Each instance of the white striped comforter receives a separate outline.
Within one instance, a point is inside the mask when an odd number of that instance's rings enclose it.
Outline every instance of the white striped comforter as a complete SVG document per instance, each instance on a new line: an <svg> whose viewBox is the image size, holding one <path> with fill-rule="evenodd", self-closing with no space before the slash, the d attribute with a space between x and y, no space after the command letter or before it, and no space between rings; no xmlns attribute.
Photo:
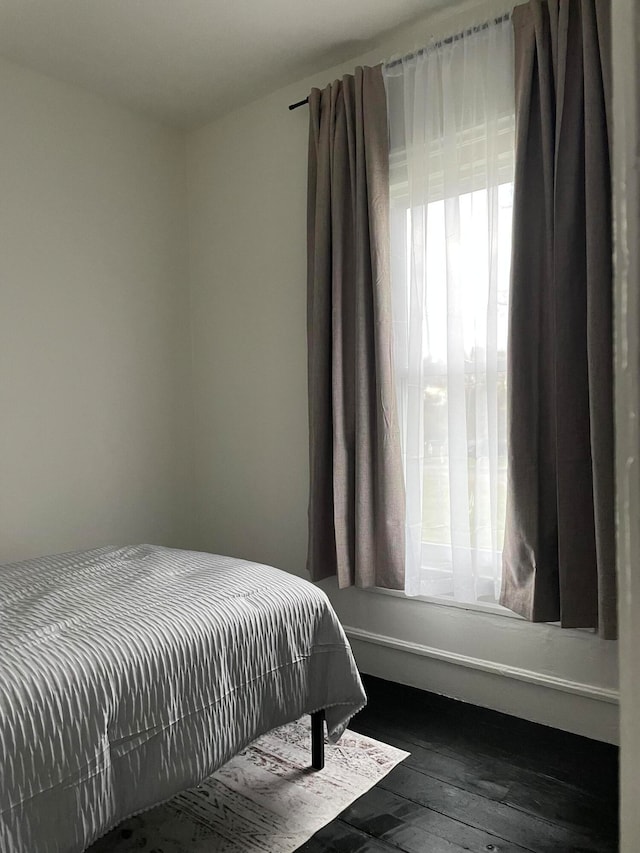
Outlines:
<svg viewBox="0 0 640 853"><path fill-rule="evenodd" d="M5 853L76 853L125 818L203 780L258 735L305 714L325 707L329 736L338 738L352 715L364 705L365 697L348 642L326 596L310 583L273 568L219 556L147 546L73 553L0 566L0 852Z"/></svg>

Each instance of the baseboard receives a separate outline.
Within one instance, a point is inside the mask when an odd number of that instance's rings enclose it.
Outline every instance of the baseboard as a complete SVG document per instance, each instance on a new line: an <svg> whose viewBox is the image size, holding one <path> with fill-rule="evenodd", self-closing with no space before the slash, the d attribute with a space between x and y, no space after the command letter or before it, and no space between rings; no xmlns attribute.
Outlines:
<svg viewBox="0 0 640 853"><path fill-rule="evenodd" d="M345 626L345 631L351 642L360 670L366 673L521 717L540 723L611 743L618 743L618 690L573 681L513 666L502 665L494 662L399 639L353 627Z"/></svg>

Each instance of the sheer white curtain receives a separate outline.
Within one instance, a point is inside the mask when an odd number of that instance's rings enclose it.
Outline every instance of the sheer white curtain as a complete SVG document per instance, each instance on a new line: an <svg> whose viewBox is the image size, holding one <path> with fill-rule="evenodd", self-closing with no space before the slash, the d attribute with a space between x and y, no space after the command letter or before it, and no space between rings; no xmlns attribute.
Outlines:
<svg viewBox="0 0 640 853"><path fill-rule="evenodd" d="M506 355L514 149L513 39L511 23L506 16L385 66L391 149L391 241L395 363L403 443L407 504L406 593L413 595L448 595L460 601L496 600L499 594L506 490Z"/></svg>

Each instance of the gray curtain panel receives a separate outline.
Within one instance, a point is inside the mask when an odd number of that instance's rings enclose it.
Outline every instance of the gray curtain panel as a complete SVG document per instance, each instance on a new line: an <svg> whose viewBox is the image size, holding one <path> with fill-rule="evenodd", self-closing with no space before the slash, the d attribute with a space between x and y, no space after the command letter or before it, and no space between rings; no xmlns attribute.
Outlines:
<svg viewBox="0 0 640 853"><path fill-rule="evenodd" d="M388 205L388 139L385 90L380 65L374 68L361 68L322 90L314 89L309 96L310 124L308 186L308 356L310 456L309 542L307 567L314 581L336 574L339 586L404 588L404 492L399 433L392 369Z"/></svg>
<svg viewBox="0 0 640 853"><path fill-rule="evenodd" d="M533 0L514 9L517 132L509 360L509 473L501 603L532 621L559 621L563 627L596 628L606 639L617 636L614 508L611 183L608 126L610 53L608 3L600 0Z"/></svg>

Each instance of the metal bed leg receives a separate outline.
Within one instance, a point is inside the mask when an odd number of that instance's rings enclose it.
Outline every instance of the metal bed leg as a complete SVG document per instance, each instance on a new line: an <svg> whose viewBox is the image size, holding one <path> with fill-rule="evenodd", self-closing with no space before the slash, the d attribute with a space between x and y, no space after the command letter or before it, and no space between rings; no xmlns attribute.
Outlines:
<svg viewBox="0 0 640 853"><path fill-rule="evenodd" d="M322 770L324 766L324 730L325 710L320 710L311 714L312 757L312 767L316 770Z"/></svg>

